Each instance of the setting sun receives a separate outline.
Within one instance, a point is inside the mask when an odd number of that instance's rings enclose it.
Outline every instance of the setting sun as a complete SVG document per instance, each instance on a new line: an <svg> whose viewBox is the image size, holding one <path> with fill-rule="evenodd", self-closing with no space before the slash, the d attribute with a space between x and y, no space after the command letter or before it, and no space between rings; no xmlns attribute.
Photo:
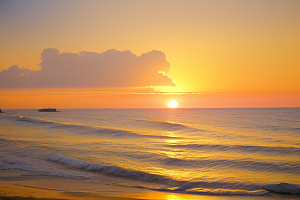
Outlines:
<svg viewBox="0 0 300 200"><path fill-rule="evenodd" d="M179 105L178 104L176 101L172 100L172 101L168 103L168 107L171 108L175 108Z"/></svg>

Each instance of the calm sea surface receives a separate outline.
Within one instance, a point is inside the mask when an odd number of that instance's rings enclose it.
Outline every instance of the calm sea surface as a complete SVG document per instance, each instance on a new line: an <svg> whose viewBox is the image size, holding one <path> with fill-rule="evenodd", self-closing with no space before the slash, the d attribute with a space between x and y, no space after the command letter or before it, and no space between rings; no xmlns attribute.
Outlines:
<svg viewBox="0 0 300 200"><path fill-rule="evenodd" d="M0 171L23 171L39 175L91 179L96 178L100 173L104 182L119 184L124 187L133 188L143 188L156 191L208 195L268 195L274 192L280 192L294 194L296 199L300 197L300 108L253 108L249 109L96 109L74 110L59 110L62 112L44 113L34 110L4 110L5 114L0 115Z"/></svg>

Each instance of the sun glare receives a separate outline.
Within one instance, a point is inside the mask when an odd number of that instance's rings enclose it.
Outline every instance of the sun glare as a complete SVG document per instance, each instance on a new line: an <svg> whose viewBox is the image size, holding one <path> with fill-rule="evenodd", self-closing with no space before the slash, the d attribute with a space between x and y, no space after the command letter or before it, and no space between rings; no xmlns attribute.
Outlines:
<svg viewBox="0 0 300 200"><path fill-rule="evenodd" d="M176 108L178 105L179 104L175 101L173 100L169 102L168 105L169 108Z"/></svg>

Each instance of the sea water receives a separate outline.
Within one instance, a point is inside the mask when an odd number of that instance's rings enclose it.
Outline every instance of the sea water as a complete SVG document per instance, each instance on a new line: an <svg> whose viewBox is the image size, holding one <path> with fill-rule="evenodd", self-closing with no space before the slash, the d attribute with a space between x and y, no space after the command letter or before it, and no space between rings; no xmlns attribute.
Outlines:
<svg viewBox="0 0 300 200"><path fill-rule="evenodd" d="M172 193L183 193L199 195L239 195L262 196L272 193L281 193L292 194L292 198L300 198L300 108L233 108L231 109L73 109L63 109L58 112L39 112L35 110L4 110L5 114L0 114L0 168L1 172L20 171L45 176L93 179L101 177L102 181L123 187L136 188Z"/></svg>

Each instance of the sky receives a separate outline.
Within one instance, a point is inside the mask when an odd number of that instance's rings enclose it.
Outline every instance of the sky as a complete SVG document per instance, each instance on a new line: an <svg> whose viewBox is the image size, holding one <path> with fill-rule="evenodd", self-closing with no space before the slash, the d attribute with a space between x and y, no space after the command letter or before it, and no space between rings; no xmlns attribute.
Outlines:
<svg viewBox="0 0 300 200"><path fill-rule="evenodd" d="M256 107L300 107L300 0L187 0L183 1L171 0L94 0L0 0L0 109L33 109L45 107L68 108L166 108L169 101L176 100L181 108Z"/></svg>

